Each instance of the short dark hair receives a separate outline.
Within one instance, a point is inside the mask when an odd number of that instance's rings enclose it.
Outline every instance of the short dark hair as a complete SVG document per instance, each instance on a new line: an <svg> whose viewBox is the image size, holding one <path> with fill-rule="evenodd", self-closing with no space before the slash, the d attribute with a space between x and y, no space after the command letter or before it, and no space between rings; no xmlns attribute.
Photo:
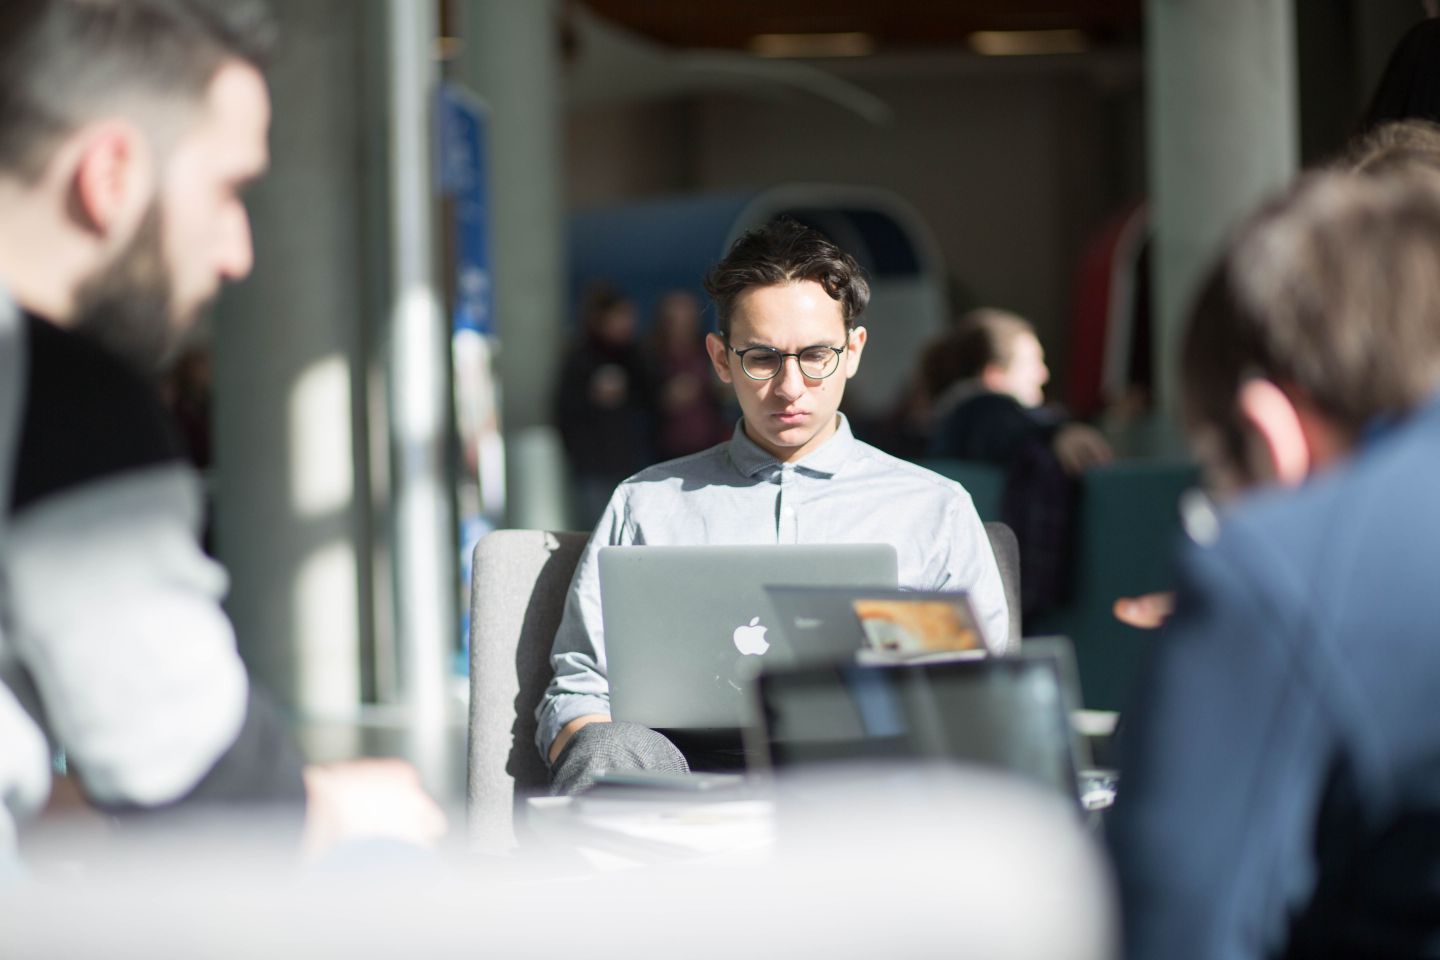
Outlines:
<svg viewBox="0 0 1440 960"><path fill-rule="evenodd" d="M857 262L820 232L789 218L781 218L748 231L735 241L726 256L709 271L704 281L705 289L715 303L719 332L728 342L731 318L736 300L749 288L810 280L819 283L830 297L841 305L847 331L853 328L869 303L870 287Z"/></svg>
<svg viewBox="0 0 1440 960"><path fill-rule="evenodd" d="M991 308L977 308L962 315L952 329L930 344L922 356L920 371L925 391L933 399L957 382L977 378L992 364L1007 366L1013 358L1016 340L1023 335L1035 336L1035 329L1030 322L1012 312Z"/></svg>
<svg viewBox="0 0 1440 960"><path fill-rule="evenodd" d="M1202 285L1182 339L1181 389L1184 414L1188 426L1219 428L1227 457L1243 469L1245 436L1236 407L1236 396L1244 380L1255 375L1298 391L1353 442L1374 418L1404 415L1421 403L1440 385L1440 190L1430 178L1358 176L1324 172L1308 174L1244 223Z"/></svg>
<svg viewBox="0 0 1440 960"><path fill-rule="evenodd" d="M179 101L199 101L216 72L228 61L238 59L264 70L277 30L264 0L5 0L0 5L0 170L31 183L40 176L59 142L75 128L124 97L137 95Z"/></svg>

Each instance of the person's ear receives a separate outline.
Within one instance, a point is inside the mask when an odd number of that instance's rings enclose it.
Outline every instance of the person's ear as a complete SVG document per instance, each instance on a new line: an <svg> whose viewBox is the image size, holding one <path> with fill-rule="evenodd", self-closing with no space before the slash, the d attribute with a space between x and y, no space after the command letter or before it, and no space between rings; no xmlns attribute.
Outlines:
<svg viewBox="0 0 1440 960"><path fill-rule="evenodd" d="M1281 485L1296 486L1310 473L1314 459L1311 442L1295 404L1287 394L1273 382L1262 379L1251 379L1242 384L1238 392L1237 403L1240 414L1254 429L1262 441L1272 475Z"/></svg>
<svg viewBox="0 0 1440 960"><path fill-rule="evenodd" d="M988 390L995 393L1003 393L1008 394L1010 390L1010 385L1007 378L1007 368L997 362L992 362L985 365L979 376L980 383Z"/></svg>
<svg viewBox="0 0 1440 960"><path fill-rule="evenodd" d="M868 336L865 326L856 326L849 334L849 346L845 357L846 369L846 379L852 377L857 373L863 351Z"/></svg>
<svg viewBox="0 0 1440 960"><path fill-rule="evenodd" d="M712 332L707 334L705 339L706 349L718 377L725 383L732 383L732 377L729 362L729 349L726 343L718 334Z"/></svg>
<svg viewBox="0 0 1440 960"><path fill-rule="evenodd" d="M153 159L146 139L133 124L116 120L96 124L84 131L79 139L70 187L71 211L83 228L102 236L125 235L146 208L154 177Z"/></svg>

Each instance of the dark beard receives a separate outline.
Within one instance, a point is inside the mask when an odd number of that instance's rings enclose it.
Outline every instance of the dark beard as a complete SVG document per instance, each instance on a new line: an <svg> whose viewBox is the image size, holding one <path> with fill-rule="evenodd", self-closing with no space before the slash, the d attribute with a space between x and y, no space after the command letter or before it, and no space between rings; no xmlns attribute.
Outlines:
<svg viewBox="0 0 1440 960"><path fill-rule="evenodd" d="M146 213L129 246L108 266L84 282L76 292L75 330L103 346L147 377L160 372L175 350L177 337L172 316L172 280L164 260L162 230L159 204L155 201Z"/></svg>

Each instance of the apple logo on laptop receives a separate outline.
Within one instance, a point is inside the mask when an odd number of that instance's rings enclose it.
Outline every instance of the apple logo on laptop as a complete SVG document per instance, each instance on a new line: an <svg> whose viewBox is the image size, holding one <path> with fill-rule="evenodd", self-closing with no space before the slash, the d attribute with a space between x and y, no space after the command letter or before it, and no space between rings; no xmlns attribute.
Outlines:
<svg viewBox="0 0 1440 960"><path fill-rule="evenodd" d="M768 651L770 644L765 638L767 627L760 625L758 615L746 625L738 626L733 633L733 642L742 655L762 655Z"/></svg>

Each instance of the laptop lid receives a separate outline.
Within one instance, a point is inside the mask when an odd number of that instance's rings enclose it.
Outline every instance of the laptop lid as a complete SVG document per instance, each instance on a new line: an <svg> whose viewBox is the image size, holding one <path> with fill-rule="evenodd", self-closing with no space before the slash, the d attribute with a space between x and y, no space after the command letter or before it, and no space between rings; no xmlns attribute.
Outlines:
<svg viewBox="0 0 1440 960"><path fill-rule="evenodd" d="M1020 653L1029 658L1046 657L1053 661L1059 674L1060 690L1065 702L1066 715L1071 721L1072 754L1076 769L1083 772L1093 766L1092 753L1089 740L1075 723L1075 719L1084 709L1083 697L1078 666L1073 641L1066 635L1047 635L1027 638L1023 640Z"/></svg>
<svg viewBox="0 0 1440 960"><path fill-rule="evenodd" d="M757 722L746 731L747 752L754 768L778 771L840 761L956 761L1006 769L1078 801L1075 747L1059 663L1049 651L1011 656L901 664L813 664L763 672L754 686Z"/></svg>
<svg viewBox="0 0 1440 960"><path fill-rule="evenodd" d="M777 664L822 662L853 658L858 650L868 652L869 657L913 658L933 655L963 653L983 656L987 650L969 594L963 591L920 591L858 587L768 585L765 592L774 610L784 647L765 663L768 668Z"/></svg>
<svg viewBox="0 0 1440 960"><path fill-rule="evenodd" d="M824 662L851 658L865 644L865 636L851 606L855 593L855 587L781 585L766 585L765 592L776 619L777 633L783 643L766 665Z"/></svg>
<svg viewBox="0 0 1440 960"><path fill-rule="evenodd" d="M612 716L662 729L740 728L747 725L750 710L749 683L773 648L776 622L764 590L767 584L854 585L894 588L898 577L898 558L890 544L827 544L823 545L683 546L618 546L601 548L598 555L603 620Z"/></svg>
<svg viewBox="0 0 1440 960"><path fill-rule="evenodd" d="M980 656L987 652L987 646L968 592L897 591L858 591L852 602L853 611L866 638L866 648L877 653L906 658L966 654Z"/></svg>

